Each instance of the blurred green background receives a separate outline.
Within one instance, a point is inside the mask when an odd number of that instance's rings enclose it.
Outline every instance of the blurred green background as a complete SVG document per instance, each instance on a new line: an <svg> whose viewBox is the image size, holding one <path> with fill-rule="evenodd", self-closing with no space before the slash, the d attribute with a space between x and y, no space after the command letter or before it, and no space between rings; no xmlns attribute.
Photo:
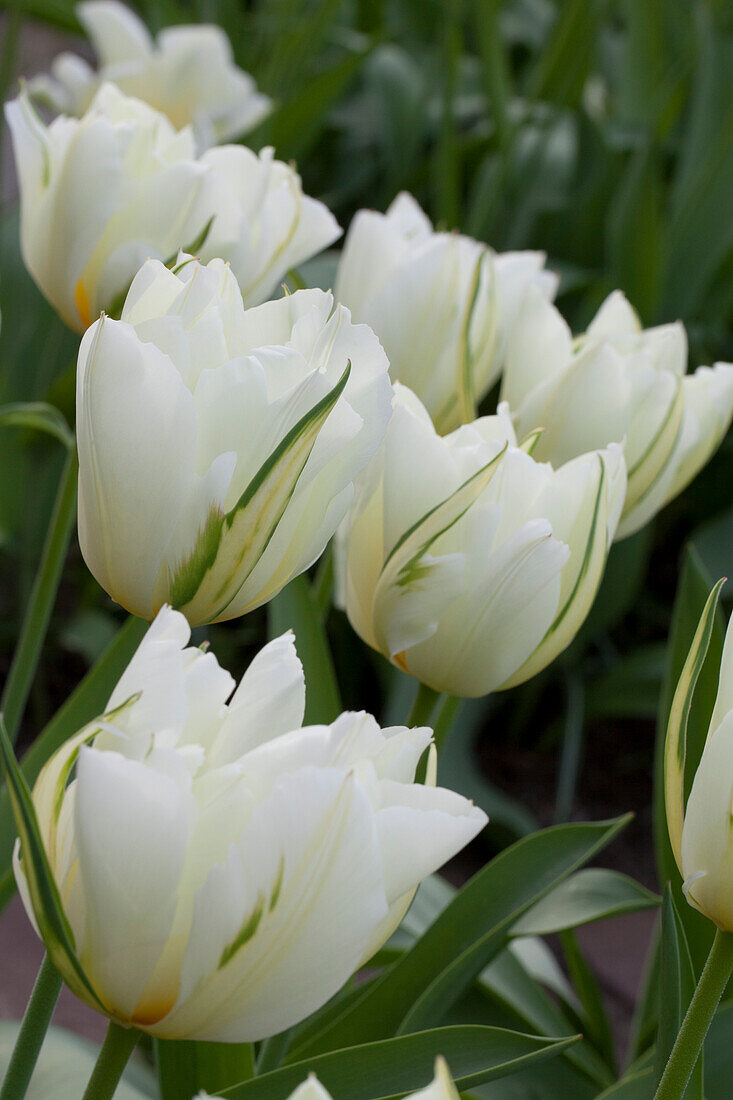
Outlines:
<svg viewBox="0 0 733 1100"><path fill-rule="evenodd" d="M437 224L473 235L499 250L541 248L562 276L559 305L576 330L582 329L608 291L621 286L647 324L681 318L689 330L691 367L733 357L733 8L724 2L679 0L281 0L152 1L135 5L153 30L174 22L215 21L228 31L238 61L276 101L276 110L246 142L256 148L273 143L281 159L297 161L306 190L329 203L344 227L361 205L383 209L400 189L411 190ZM665 647L683 547L690 540L711 578L731 571L733 553L732 441L730 437L701 476L648 529L614 548L601 594L581 635L563 657L529 684L494 699L465 704L442 761L443 780L482 802L493 816L489 841L497 847L536 822L636 809L640 814L628 840L637 875L651 879L651 778L655 720L665 665ZM0 402L50 400L72 421L75 339L54 316L22 267L11 155L4 135L0 266ZM48 436L0 426L0 678L9 665L61 468L62 449ZM93 581L73 544L23 732L25 744L36 734L108 642L123 617ZM0 83L4 99L62 48L87 50L68 0L6 0L0 6ZM413 685L360 644L339 612L330 612L328 626L345 704L399 719L407 710ZM266 630L265 612L207 631L223 664L239 672ZM306 281L330 286L336 253L313 260L301 273ZM270 612L273 622L287 622L288 610L276 601Z"/></svg>

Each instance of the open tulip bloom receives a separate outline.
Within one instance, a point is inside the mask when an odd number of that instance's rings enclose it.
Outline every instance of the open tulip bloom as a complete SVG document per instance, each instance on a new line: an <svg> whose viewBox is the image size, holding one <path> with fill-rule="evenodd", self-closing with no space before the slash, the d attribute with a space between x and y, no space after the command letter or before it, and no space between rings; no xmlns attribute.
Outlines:
<svg viewBox="0 0 733 1100"><path fill-rule="evenodd" d="M340 599L356 632L370 645L431 688L463 696L477 696L519 684L544 668L570 643L583 622L597 590L623 502L626 478L620 446L589 453L555 470L518 447L506 406L501 406L497 416L480 418L445 437L438 436L426 411L412 393L398 385L394 413L382 445L360 479L357 497L339 535L338 564Z"/></svg>
<svg viewBox="0 0 733 1100"><path fill-rule="evenodd" d="M331 244L341 233L337 222L323 204L303 194L299 176L292 168L276 160L268 147L257 154L241 146L219 146L197 157L192 129L175 130L167 117L141 101L124 95L114 85L104 84L81 119L59 116L47 127L34 110L26 91L4 107L13 138L20 187L22 252L26 266L44 295L71 328L81 333L104 311L115 313L136 272L149 257L172 263L180 248L192 247L204 260L220 257L231 262L247 304L265 302L288 271Z"/></svg>
<svg viewBox="0 0 733 1100"><path fill-rule="evenodd" d="M687 375L687 339L682 323L668 324L644 330L634 310L619 291L605 300L585 334L575 339L559 311L531 286L525 295L508 343L501 397L509 403L519 435L543 428L535 454L557 464L613 442L623 442L628 472L628 491L617 537L632 535L687 486L716 450L733 418L733 366L722 362Z"/></svg>
<svg viewBox="0 0 733 1100"><path fill-rule="evenodd" d="M498 378L502 368L504 352L524 290L532 284L542 296L553 297L558 283L556 275L543 269L544 254L536 252L518 252L495 256L486 246L464 235L436 231L411 194L401 193L384 214L368 210L359 211L352 222L344 244L335 287L336 298L350 308L355 319L369 324L379 336L390 361L392 378L413 389L428 410L440 432L448 431L475 415L475 407Z"/></svg>
<svg viewBox="0 0 733 1100"><path fill-rule="evenodd" d="M109 699L107 712L66 742L44 767L32 792L39 831L71 935L65 943L49 932L44 895L22 843L16 846L15 869L21 895L56 964L76 994L115 1020L163 1037L252 1042L282 1031L316 1010L383 944L402 919L418 884L470 841L486 823L486 815L457 793L414 782L416 767L432 738L430 729L381 728L369 714L344 713L330 726L302 727L305 685L292 634L286 634L263 647L237 687L211 654L187 645L190 631L182 614L163 608ZM434 784L434 755L427 774Z"/></svg>
<svg viewBox="0 0 733 1100"><path fill-rule="evenodd" d="M32 92L62 114L83 116L102 82L115 83L125 94L137 97L165 114L177 129L192 125L200 148L242 136L257 125L271 109L271 99L259 92L252 77L234 65L230 42L220 26L200 24L165 27L154 41L142 19L117 0L87 0L75 6L75 13L90 38L99 64L96 72L80 56L64 52L54 60L51 75L36 77L29 86Z"/></svg>
<svg viewBox="0 0 733 1100"><path fill-rule="evenodd" d="M100 584L125 608L149 620L165 602L183 610L192 624L233 618L265 602L318 558L353 500L353 480L378 447L390 418L392 393L386 357L374 334L364 325L352 325L348 311L321 290L305 290L245 311L235 278L226 264L213 260L207 267L183 257L174 274L158 261L149 261L134 279L119 321L103 317L83 336L77 375L77 426L79 457L79 537L85 560Z"/></svg>

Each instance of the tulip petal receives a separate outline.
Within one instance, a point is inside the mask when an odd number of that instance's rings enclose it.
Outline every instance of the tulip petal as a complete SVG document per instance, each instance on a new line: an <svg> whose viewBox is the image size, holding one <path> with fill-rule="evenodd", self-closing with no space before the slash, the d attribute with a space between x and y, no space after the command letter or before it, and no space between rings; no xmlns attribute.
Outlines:
<svg viewBox="0 0 733 1100"><path fill-rule="evenodd" d="M76 6L76 12L92 43L95 52L102 65L113 65L137 60L148 56L152 50L152 39L143 21L138 18L132 10L117 0L84 0Z"/></svg>
<svg viewBox="0 0 733 1100"><path fill-rule="evenodd" d="M335 770L307 768L278 780L270 796L255 810L250 823L224 865L214 869L198 894L184 963L179 1003L153 1032L163 1037L191 1037L221 1041L252 1041L280 1031L308 1015L334 994L356 967L373 931L387 912L373 816L368 798L354 778Z"/></svg>
<svg viewBox="0 0 733 1100"><path fill-rule="evenodd" d="M265 645L251 662L229 704L227 715L208 758L209 767L218 767L236 761L244 754L302 725L305 708L305 685L303 668L296 652L294 635L289 632Z"/></svg>
<svg viewBox="0 0 733 1100"><path fill-rule="evenodd" d="M80 465L79 488L79 537L86 563L102 585L121 605L144 618L152 618L155 581L163 555L191 486L196 432L196 415L193 400L172 363L152 345L142 345L131 326L104 317L85 336L80 347L77 386L77 424Z"/></svg>
<svg viewBox="0 0 733 1100"><path fill-rule="evenodd" d="M166 943L171 928L190 829L191 797L167 776L142 763L115 754L82 747L77 764L75 823L80 873L86 899L86 929L80 957L94 974L96 989L111 1011L120 1017L143 1024L166 1013L171 1004L138 1003Z"/></svg>
<svg viewBox="0 0 733 1100"><path fill-rule="evenodd" d="M338 383L297 422L263 464L233 509L225 516L212 518L212 533L205 532L205 546L197 546L183 568L197 571L197 575L189 577L186 588L195 593L181 608L191 622L212 621L229 617L226 612L268 544L286 508L323 425L345 388L351 370L349 363ZM176 583L176 573L171 586Z"/></svg>

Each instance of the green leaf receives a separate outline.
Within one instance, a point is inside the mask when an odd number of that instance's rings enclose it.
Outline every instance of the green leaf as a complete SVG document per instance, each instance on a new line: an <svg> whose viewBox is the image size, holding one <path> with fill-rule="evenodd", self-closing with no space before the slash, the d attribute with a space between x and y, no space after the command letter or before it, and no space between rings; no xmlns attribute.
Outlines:
<svg viewBox="0 0 733 1100"><path fill-rule="evenodd" d="M520 918L512 928L512 936L535 935L548 935L622 914L658 906L660 898L629 877L618 872L600 868L582 869L563 881Z"/></svg>
<svg viewBox="0 0 733 1100"><path fill-rule="evenodd" d="M41 835L29 787L19 768L3 721L0 716L0 754L21 847L20 854L38 927L50 958L74 993L104 1012L104 1008L77 957L73 933L63 908Z"/></svg>
<svg viewBox="0 0 733 1100"><path fill-rule="evenodd" d="M130 617L93 667L27 751L21 763L21 771L28 784L32 784L47 760L64 742L96 716L104 712L110 695L147 629L148 624L138 618ZM14 892L14 878L10 867L15 831L8 789L4 786L0 793L0 909Z"/></svg>
<svg viewBox="0 0 733 1100"><path fill-rule="evenodd" d="M574 934L570 931L560 933L569 977L582 1005L582 1018L584 1033L597 1049L610 1069L615 1073L616 1063L613 1034L598 983L583 955Z"/></svg>
<svg viewBox="0 0 733 1100"><path fill-rule="evenodd" d="M211 513L191 556L180 565L169 581L173 604L192 620L214 621L222 617L239 592L269 543L285 511L322 428L347 384L352 365L348 361L344 372L329 392L307 411L287 433L255 474L236 504L226 515Z"/></svg>
<svg viewBox="0 0 733 1100"><path fill-rule="evenodd" d="M359 1042L422 1029L440 1018L507 942L513 923L559 882L588 861L626 825L628 817L607 822L554 827L524 838L498 855L464 887L423 936L404 956L332 1025L294 1049L292 1057L301 1057Z"/></svg>
<svg viewBox="0 0 733 1100"><path fill-rule="evenodd" d="M730 1100L730 1085L733 1078L733 1044L731 1038L733 1023L733 1001L729 1000L721 1005L714 1017L705 1040L704 1053L704 1079L706 1100Z"/></svg>
<svg viewBox="0 0 733 1100"><path fill-rule="evenodd" d="M3 7L16 11L31 18L45 22L76 34L82 33L82 29L75 14L75 5L74 0L3 0Z"/></svg>
<svg viewBox="0 0 733 1100"><path fill-rule="evenodd" d="M303 665L307 687L306 698L305 724L330 723L341 713L342 708L338 685L325 627L316 605L310 583L304 574L289 583L268 605L268 636L273 639L291 628L295 635L297 653Z"/></svg>
<svg viewBox="0 0 733 1100"><path fill-rule="evenodd" d="M629 1071L622 1079L599 1095L595 1100L652 1100L655 1084L653 1071L651 1066L640 1070Z"/></svg>
<svg viewBox="0 0 733 1100"><path fill-rule="evenodd" d="M9 426L24 427L49 434L61 442L68 450L75 446L74 434L69 427L64 417L56 407L44 402L16 402L0 406L0 427Z"/></svg>
<svg viewBox="0 0 733 1100"><path fill-rule="evenodd" d="M578 1038L553 1039L532 1036L497 1028L477 1026L457 1026L437 1029L339 1050L290 1065L229 1089L221 1094L234 1100L287 1100L293 1090L314 1072L324 1087L339 1100L394 1100L429 1084L433 1077L435 1059L439 1054L445 1058L458 1089L467 1089L520 1071L541 1060L557 1056Z"/></svg>
<svg viewBox="0 0 733 1100"><path fill-rule="evenodd" d="M563 4L557 6L557 19L548 40L539 54L530 79L530 95L535 99L552 101L562 106L578 106L592 64L596 39L596 22L598 18L598 8L585 0L566 0Z"/></svg>
<svg viewBox="0 0 733 1100"><path fill-rule="evenodd" d="M683 922L696 974L701 972L712 942L713 928L712 923L690 907L684 899L681 889L682 882L669 841L664 790L664 755L668 722L673 698L712 586L693 548L687 547L673 611L669 640L667 669L659 711L655 749L654 782L654 824L657 871L660 883L672 882L675 902ZM685 782L683 791L688 794L706 740L717 691L719 670L726 628L719 611L715 617L707 655L699 675L687 723Z"/></svg>
<svg viewBox="0 0 733 1100"><path fill-rule="evenodd" d="M673 1047L696 987L696 980L683 925L676 908L669 884L665 892L662 910L660 973L659 978L659 1019L655 1058L655 1080L659 1082ZM687 1087L681 1100L703 1100L703 1059L702 1054L696 1064Z"/></svg>

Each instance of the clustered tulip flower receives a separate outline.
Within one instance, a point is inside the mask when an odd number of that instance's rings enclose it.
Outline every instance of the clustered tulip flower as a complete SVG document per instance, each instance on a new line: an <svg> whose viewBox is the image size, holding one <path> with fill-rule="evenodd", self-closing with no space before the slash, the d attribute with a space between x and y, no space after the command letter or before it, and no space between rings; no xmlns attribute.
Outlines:
<svg viewBox="0 0 733 1100"><path fill-rule="evenodd" d="M381 339L391 364L392 379L410 387L425 405L439 431L445 432L474 417L474 408L500 375L506 344L525 290L530 286L550 299L556 291L558 277L544 269L544 254L526 251L495 256L487 246L460 234L433 231L431 223L412 196L402 192L384 214L368 210L359 211L353 219L344 243L335 286L336 297L350 308L355 319L369 324Z"/></svg>
<svg viewBox="0 0 733 1100"><path fill-rule="evenodd" d="M559 311L533 288L528 288L508 342L501 397L510 404L519 435L543 428L536 450L537 456L557 464L613 442L623 442L628 471L628 486L618 538L633 534L686 487L715 451L733 419L733 366L721 362L686 376L688 340L680 322L644 329L624 295L617 291L608 297L583 335L574 339Z"/></svg>
<svg viewBox="0 0 733 1100"><path fill-rule="evenodd" d="M205 266L184 256L173 273L156 260L146 263L133 281L119 321L103 317L86 332L80 347L77 381L77 426L79 457L79 538L85 560L98 581L120 605L149 620L165 602L175 605L194 624L233 618L265 602L318 558L352 502L354 478L376 450L389 420L391 395L387 360L375 336L365 325L352 325L348 311L321 290L304 290L246 311L231 268L218 259Z"/></svg>
<svg viewBox="0 0 733 1100"><path fill-rule="evenodd" d="M483 417L441 438L424 408L410 390L397 386L395 409L382 445L360 479L357 498L339 535L338 566L341 599L353 627L364 641L431 688L464 696L477 696L519 684L541 670L568 645L583 622L597 590L622 507L626 478L620 446L586 454L556 469L518 448L506 405L494 417Z"/></svg>
<svg viewBox="0 0 733 1100"><path fill-rule="evenodd" d="M414 783L417 764L432 740L429 728L381 728L369 714L344 712L332 725L302 727L305 693L304 674L289 633L267 644L253 660L238 687L212 654L188 645L190 628L181 614L163 607L111 696L106 712L65 743L43 768L32 791L40 832L92 998L56 945L46 944L72 989L110 1017L159 1037L237 1042L258 1040L289 1027L317 1009L383 944L400 922L420 881L447 861L483 828L487 816L463 797L434 786L434 763L428 765L428 785ZM16 845L15 870L20 892L32 920L42 923L25 875L23 854Z"/></svg>
<svg viewBox="0 0 733 1100"><path fill-rule="evenodd" d="M166 115L176 129L193 126L199 148L240 137L252 129L271 111L271 99L259 91L253 78L234 64L230 42L218 25L193 24L164 28L154 40L143 21L130 9L116 0L83 0L74 11L92 43L99 64L96 72L77 54L63 53L54 60L51 74L37 77L28 85L32 93L64 115L83 116L102 83L114 83L124 94L140 99Z"/></svg>
<svg viewBox="0 0 733 1100"><path fill-rule="evenodd" d="M47 127L36 113L26 91L5 107L20 176L21 244L25 263L40 289L69 326L81 333L104 311L115 314L136 272L149 257L170 263L182 247L195 248L200 258L229 260L249 305L266 301L289 270L332 243L340 234L338 223L323 204L303 194L299 176L292 168L275 160L271 149L263 149L259 156L240 146L219 146L197 158L192 129L175 130L166 116L139 100L124 95L112 84L103 84L81 120L60 116Z"/></svg>

